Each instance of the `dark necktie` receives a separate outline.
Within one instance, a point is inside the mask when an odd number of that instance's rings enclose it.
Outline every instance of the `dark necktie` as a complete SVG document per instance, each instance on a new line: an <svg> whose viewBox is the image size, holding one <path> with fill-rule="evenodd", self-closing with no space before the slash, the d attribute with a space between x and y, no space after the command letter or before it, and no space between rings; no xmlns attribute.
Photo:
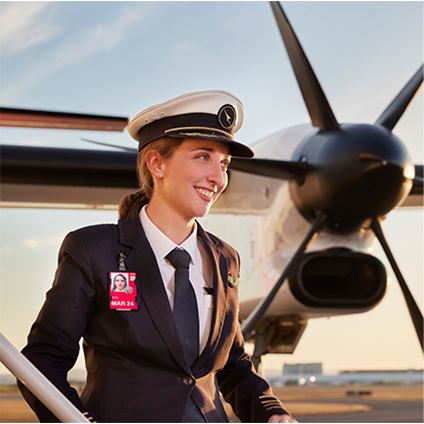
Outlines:
<svg viewBox="0 0 424 424"><path fill-rule="evenodd" d="M198 310L196 296L193 288L189 280L189 271L190 257L189 253L183 250L175 249L165 257L175 269L174 311L174 318L180 339L187 359L190 366L192 365L199 355L199 331Z"/></svg>

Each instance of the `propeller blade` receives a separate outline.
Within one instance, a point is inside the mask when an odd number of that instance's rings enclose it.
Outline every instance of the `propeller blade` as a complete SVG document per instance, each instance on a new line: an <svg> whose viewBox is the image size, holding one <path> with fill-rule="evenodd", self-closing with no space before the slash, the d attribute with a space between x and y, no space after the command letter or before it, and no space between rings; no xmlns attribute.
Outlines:
<svg viewBox="0 0 424 424"><path fill-rule="evenodd" d="M393 129L410 103L422 84L423 80L423 64L419 69L394 99L377 120L375 124L383 126L392 131Z"/></svg>
<svg viewBox="0 0 424 424"><path fill-rule="evenodd" d="M404 279L386 240L379 220L375 219L372 223L371 227L383 248L384 251L389 261L396 276L408 307L409 312L417 334L421 347L424 353L423 336L423 326L424 328L423 316Z"/></svg>
<svg viewBox="0 0 424 424"><path fill-rule="evenodd" d="M81 138L82 141L88 142L94 144L99 145L116 148L126 152L134 153L138 154L138 150L135 148L130 148L113 144L111 144L103 142L96 141L84 138Z"/></svg>
<svg viewBox="0 0 424 424"><path fill-rule="evenodd" d="M299 162L284 161L264 159L250 159L233 157L230 163L230 169L245 172L252 174L281 179L286 180L305 175L309 168L308 164Z"/></svg>
<svg viewBox="0 0 424 424"><path fill-rule="evenodd" d="M12 127L24 127L47 128L73 130L113 131L123 131L126 127L129 119L125 117L115 117L111 116L68 113L25 109L7 108L2 107L0 110L0 125Z"/></svg>
<svg viewBox="0 0 424 424"><path fill-rule="evenodd" d="M311 241L327 222L327 215L322 214L317 216L317 217L313 223L311 228L285 269L279 279L266 297L262 299L256 307L247 318L241 327L241 330L244 338L246 341L263 316L278 292L284 281L288 278L299 264L302 258L303 253Z"/></svg>
<svg viewBox="0 0 424 424"><path fill-rule="evenodd" d="M281 34L295 74L307 108L313 125L323 130L337 129L339 125L315 74L282 8L278 1L271 1L271 6Z"/></svg>

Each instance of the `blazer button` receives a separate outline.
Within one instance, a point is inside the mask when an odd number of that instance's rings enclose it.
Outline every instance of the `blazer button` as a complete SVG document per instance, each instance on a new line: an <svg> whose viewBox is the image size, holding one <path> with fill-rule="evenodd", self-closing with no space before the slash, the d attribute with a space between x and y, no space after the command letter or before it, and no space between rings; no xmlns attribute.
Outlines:
<svg viewBox="0 0 424 424"><path fill-rule="evenodd" d="M194 383L194 379L189 376L184 376L182 380L184 385L189 386L193 385Z"/></svg>

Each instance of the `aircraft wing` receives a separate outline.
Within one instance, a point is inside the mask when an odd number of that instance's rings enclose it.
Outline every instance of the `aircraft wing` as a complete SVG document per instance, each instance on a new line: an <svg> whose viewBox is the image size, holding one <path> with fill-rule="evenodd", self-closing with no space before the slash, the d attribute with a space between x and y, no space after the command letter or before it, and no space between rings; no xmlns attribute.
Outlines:
<svg viewBox="0 0 424 424"><path fill-rule="evenodd" d="M120 117L86 114L26 109L0 107L0 122L1 126L15 127L60 129L64 129L102 131L123 131L126 127L128 123L128 118L124 117Z"/></svg>
<svg viewBox="0 0 424 424"><path fill-rule="evenodd" d="M82 209L116 209L121 198L130 192L137 190L138 186L135 170L137 153L95 150L30 147L4 145L0 147L1 184L0 207L32 207Z"/></svg>
<svg viewBox="0 0 424 424"><path fill-rule="evenodd" d="M30 207L84 209L116 209L121 198L127 194L136 190L138 185L135 171L137 152L102 150L71 149L0 145L1 188L0 197L0 207ZM270 178L261 176L263 169L276 165L270 160L268 164L266 159L238 159L234 158L230 167L230 184L219 200L215 211L229 209L236 213L238 200L257 191L262 192L264 181ZM416 176L411 192L402 207L423 206L423 165L416 165ZM275 171L275 178L271 178L273 184L278 184L281 179L290 179L298 171L290 165L287 170ZM240 208L240 213L246 213L246 209Z"/></svg>

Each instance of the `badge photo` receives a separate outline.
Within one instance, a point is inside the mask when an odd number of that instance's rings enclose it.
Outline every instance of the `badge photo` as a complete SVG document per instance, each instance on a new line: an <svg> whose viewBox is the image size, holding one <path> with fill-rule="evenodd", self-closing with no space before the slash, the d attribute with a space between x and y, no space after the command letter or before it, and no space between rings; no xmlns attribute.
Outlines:
<svg viewBox="0 0 424 424"><path fill-rule="evenodd" d="M120 271L111 271L109 274L110 300L110 309L127 311L132 310L138 310L136 276L136 272Z"/></svg>

